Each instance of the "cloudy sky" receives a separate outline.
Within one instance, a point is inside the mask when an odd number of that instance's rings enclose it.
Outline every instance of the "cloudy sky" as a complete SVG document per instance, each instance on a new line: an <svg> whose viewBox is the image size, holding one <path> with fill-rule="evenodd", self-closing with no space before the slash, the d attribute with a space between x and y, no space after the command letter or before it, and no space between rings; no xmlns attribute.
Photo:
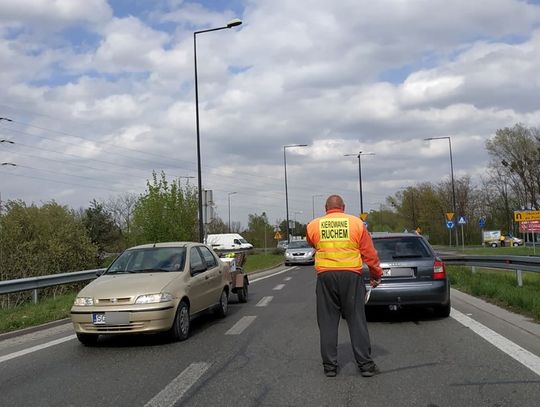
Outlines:
<svg viewBox="0 0 540 407"><path fill-rule="evenodd" d="M336 193L343 195L350 213L359 213L357 157L343 157L360 151L376 153L361 158L365 210L378 209L388 195L419 182L449 179L449 144L444 140L425 142L426 137L451 137L456 177L467 174L478 180L489 160L483 144L497 129L520 122L533 127L540 124L540 2L511 0L298 0L0 0L0 118L0 137L0 162L17 164L0 166L0 197L38 203L52 200L74 207L86 207L91 199L103 200L129 192L142 193L152 170L164 170L169 177L197 176L193 44L193 31L222 26L235 17L244 21L240 27L197 35L197 45L203 177L204 188L213 190L218 213L227 222L230 191L232 219L247 224L247 214L267 211L272 222L285 218L283 145L302 143L309 147L287 149L290 218L305 222L311 218L313 201L320 216L325 195ZM181 180L196 185L197 178Z"/></svg>

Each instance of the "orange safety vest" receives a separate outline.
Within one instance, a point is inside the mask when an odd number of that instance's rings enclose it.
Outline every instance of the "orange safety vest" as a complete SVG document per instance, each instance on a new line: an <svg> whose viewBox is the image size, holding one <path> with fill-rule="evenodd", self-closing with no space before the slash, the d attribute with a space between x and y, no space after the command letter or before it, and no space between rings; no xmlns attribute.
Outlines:
<svg viewBox="0 0 540 407"><path fill-rule="evenodd" d="M354 216L346 214L337 208L327 211L326 216L315 219L308 224L307 229L307 240L316 248L315 263L315 268L318 273L320 272L338 270L347 270L362 273L362 257L359 249L361 236L364 231L364 224L360 219Z"/></svg>

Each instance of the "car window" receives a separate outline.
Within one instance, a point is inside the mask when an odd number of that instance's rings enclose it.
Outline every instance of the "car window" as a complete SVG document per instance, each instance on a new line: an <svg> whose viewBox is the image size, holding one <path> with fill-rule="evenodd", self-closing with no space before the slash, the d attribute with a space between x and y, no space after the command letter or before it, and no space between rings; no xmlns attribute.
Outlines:
<svg viewBox="0 0 540 407"><path fill-rule="evenodd" d="M209 249L203 246L200 246L199 249L202 255L202 256L207 268L212 268L217 266L217 262L214 256Z"/></svg>
<svg viewBox="0 0 540 407"><path fill-rule="evenodd" d="M306 242L308 241L291 241L287 248L290 249L306 248L310 248L311 246Z"/></svg>
<svg viewBox="0 0 540 407"><path fill-rule="evenodd" d="M190 250L190 269L191 271L200 272L206 270L206 266L197 248L193 247Z"/></svg>
<svg viewBox="0 0 540 407"><path fill-rule="evenodd" d="M429 258L433 256L420 238L410 237L394 237L392 238L378 238L372 239L381 261L391 261L396 259L417 258Z"/></svg>
<svg viewBox="0 0 540 407"><path fill-rule="evenodd" d="M177 247L163 247L161 248L148 248L132 250L128 250L121 254L111 265L108 269L106 273L116 273L127 272L131 273L159 271L163 272L174 271L180 271L184 269L185 261L185 248Z"/></svg>
<svg viewBox="0 0 540 407"><path fill-rule="evenodd" d="M241 244L239 240L238 239L234 239L233 243L234 241L234 244Z"/></svg>

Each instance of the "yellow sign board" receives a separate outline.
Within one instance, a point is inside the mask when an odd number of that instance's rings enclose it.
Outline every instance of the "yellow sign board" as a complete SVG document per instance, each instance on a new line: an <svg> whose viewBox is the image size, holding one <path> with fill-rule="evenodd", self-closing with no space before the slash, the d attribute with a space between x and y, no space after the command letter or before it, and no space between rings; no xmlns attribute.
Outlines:
<svg viewBox="0 0 540 407"><path fill-rule="evenodd" d="M281 240L282 238L282 236L280 232L278 231L277 231L274 236L274 239L277 240Z"/></svg>
<svg viewBox="0 0 540 407"><path fill-rule="evenodd" d="M454 216L454 213L452 212L448 212L450 213L446 213L446 217L448 221L449 221L453 220Z"/></svg>
<svg viewBox="0 0 540 407"><path fill-rule="evenodd" d="M530 210L532 211L514 211L514 221L518 222L527 221L539 221L540 219L540 211L536 210L534 211Z"/></svg>
<svg viewBox="0 0 540 407"><path fill-rule="evenodd" d="M361 213L360 216L360 217L362 221L366 221L366 220L368 217L368 213L364 212L365 213Z"/></svg>

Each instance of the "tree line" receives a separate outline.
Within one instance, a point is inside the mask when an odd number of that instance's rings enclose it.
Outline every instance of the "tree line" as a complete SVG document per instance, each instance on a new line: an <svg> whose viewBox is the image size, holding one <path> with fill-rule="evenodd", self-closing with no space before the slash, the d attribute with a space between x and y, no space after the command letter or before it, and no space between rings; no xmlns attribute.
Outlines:
<svg viewBox="0 0 540 407"><path fill-rule="evenodd" d="M140 195L128 193L100 202L93 200L87 209L75 210L52 201L39 206L18 200L9 201L0 207L0 280L6 280L100 267L105 257L137 244L168 241L193 241L198 239L198 200L196 188L177 180L169 181L164 173L153 172L144 192ZM477 222L479 218L486 218L486 228L518 235L517 225L512 222L513 210L538 209L540 192L540 129L517 124L512 127L497 130L495 137L485 143L491 160L479 183L474 184L469 175L455 179L456 216L465 216L469 222L464 226L465 240L469 243L481 243L481 233ZM437 183L422 182L398 191L386 199L379 209L370 211L368 222L370 231L399 231L420 229L422 234L428 235L432 244L448 244L450 235L446 226L445 214L452 211L452 186L450 180L443 180ZM265 212L249 214L247 228L243 229L239 222L232 222L230 229L218 216L207 225L208 233L239 232L256 247L276 247L275 230ZM305 224L296 221L290 231L296 235L305 236ZM286 239L286 222L278 220L280 234Z"/></svg>

